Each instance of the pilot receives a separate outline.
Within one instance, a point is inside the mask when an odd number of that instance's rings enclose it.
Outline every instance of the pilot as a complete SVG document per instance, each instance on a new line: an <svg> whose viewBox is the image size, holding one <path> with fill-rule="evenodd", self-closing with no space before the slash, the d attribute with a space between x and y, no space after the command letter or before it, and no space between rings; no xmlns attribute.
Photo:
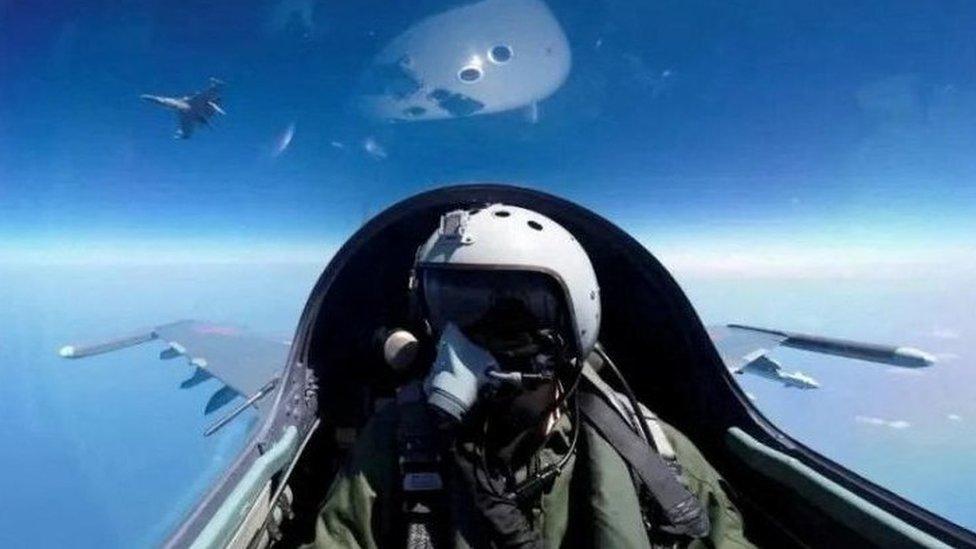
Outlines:
<svg viewBox="0 0 976 549"><path fill-rule="evenodd" d="M748 547L740 517L718 475L688 439L637 403L628 389L619 394L605 378L620 374L597 341L600 324L599 288L590 260L578 241L555 221L533 211L501 203L448 213L417 253L410 286L432 346L428 368L398 390L396 402L378 410L363 429L344 467L337 474L317 518L314 547ZM627 388L622 377L613 386Z"/></svg>

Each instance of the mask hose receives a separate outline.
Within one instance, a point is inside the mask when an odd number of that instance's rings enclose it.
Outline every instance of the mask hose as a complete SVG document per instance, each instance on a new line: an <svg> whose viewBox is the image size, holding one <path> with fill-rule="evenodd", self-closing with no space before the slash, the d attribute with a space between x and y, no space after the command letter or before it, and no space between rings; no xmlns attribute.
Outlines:
<svg viewBox="0 0 976 549"><path fill-rule="evenodd" d="M571 384L567 391L562 391L558 398L541 414L539 424L548 420L552 413L564 405L568 399L572 397L574 402L574 411L571 417L572 421L572 431L569 448L563 457L556 463L549 466L541 472L527 479L504 494L496 494L509 499L517 501L523 501L538 493L546 484L550 480L561 472L575 452L579 437L580 423L579 403L575 394L581 380L583 369L581 365L576 371ZM539 446L544 447L555 433L554 430L547 434ZM488 468L483 456L481 465L487 475Z"/></svg>
<svg viewBox="0 0 976 549"><path fill-rule="evenodd" d="M599 342L595 345L594 350L611 370L620 382L623 389L634 412L638 426L642 435L651 446L654 447L653 438L642 411L634 393L625 378L607 354Z"/></svg>

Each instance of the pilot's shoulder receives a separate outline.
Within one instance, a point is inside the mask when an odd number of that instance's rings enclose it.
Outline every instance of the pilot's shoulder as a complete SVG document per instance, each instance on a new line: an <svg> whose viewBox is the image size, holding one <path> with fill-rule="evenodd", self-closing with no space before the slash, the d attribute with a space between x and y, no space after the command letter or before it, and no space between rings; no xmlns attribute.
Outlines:
<svg viewBox="0 0 976 549"><path fill-rule="evenodd" d="M711 524L711 531L706 544L703 540L696 540L689 548L714 547L721 549L746 549L755 547L744 534L742 518L734 503L734 494L730 492L730 487L708 461L691 440L678 429L658 419L660 425L673 446L676 458L681 467L682 474L690 491L696 495L706 507Z"/></svg>
<svg viewBox="0 0 976 549"><path fill-rule="evenodd" d="M692 441L678 429L661 420L657 419L668 440L672 445L676 459L681 466L684 473L692 480L702 483L713 484L721 477L711 465Z"/></svg>

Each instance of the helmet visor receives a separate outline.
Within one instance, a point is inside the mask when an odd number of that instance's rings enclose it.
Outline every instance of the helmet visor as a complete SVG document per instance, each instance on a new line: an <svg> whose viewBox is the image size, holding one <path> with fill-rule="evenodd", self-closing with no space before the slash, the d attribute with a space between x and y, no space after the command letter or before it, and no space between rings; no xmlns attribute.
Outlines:
<svg viewBox="0 0 976 549"><path fill-rule="evenodd" d="M566 336L570 324L563 290L551 276L541 272L469 269L424 268L420 277L428 321L435 333L440 333L447 323L454 323L470 337L505 336L553 328Z"/></svg>

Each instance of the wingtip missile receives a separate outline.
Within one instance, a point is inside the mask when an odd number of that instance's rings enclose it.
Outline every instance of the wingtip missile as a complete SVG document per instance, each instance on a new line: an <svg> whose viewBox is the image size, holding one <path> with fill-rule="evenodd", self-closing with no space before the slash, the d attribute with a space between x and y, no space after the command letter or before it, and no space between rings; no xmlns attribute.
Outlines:
<svg viewBox="0 0 976 549"><path fill-rule="evenodd" d="M850 358L908 368L920 368L932 366L936 361L935 357L928 353L912 347L898 347L820 336L762 328L738 324L730 324L726 326L731 329L766 335L776 339L779 345L812 352Z"/></svg>
<svg viewBox="0 0 976 549"><path fill-rule="evenodd" d="M226 113L217 103L213 101L209 101L208 103L211 108L216 112L222 115L226 115Z"/></svg>
<svg viewBox="0 0 976 549"><path fill-rule="evenodd" d="M63 358L73 359L86 357L110 352L141 344L156 338L157 336L154 331L148 331L99 343L87 345L65 345L59 349L58 354Z"/></svg>
<svg viewBox="0 0 976 549"><path fill-rule="evenodd" d="M938 362L937 358L933 355L916 348L910 347L899 347L894 350L893 355L899 363L901 365L908 367L920 368L933 366Z"/></svg>

